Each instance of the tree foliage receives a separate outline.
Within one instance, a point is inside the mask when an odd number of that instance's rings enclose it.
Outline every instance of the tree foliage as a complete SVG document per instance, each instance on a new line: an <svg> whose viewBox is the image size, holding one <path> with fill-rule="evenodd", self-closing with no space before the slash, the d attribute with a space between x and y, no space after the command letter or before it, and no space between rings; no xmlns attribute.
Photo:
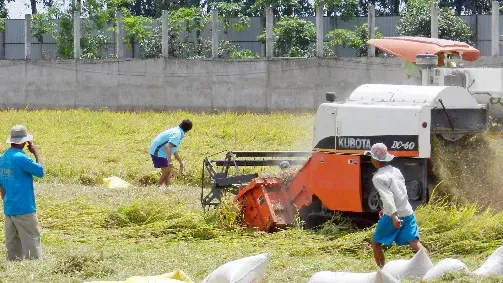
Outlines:
<svg viewBox="0 0 503 283"><path fill-rule="evenodd" d="M280 19L274 29L275 42L274 51L275 56L280 57L303 57L308 56L310 50L310 46L316 37L316 26L310 21L304 20L297 17L291 17L285 16ZM265 32L258 37L259 41L265 42L266 35Z"/></svg>
<svg viewBox="0 0 503 283"><path fill-rule="evenodd" d="M209 15L203 14L201 8L194 7L192 8L182 8L168 13L169 31L169 55L173 58L189 59L204 58L211 58L212 54L211 42L208 38L203 38L197 34L197 30L203 30L209 20ZM158 27L153 30L153 36L140 40L141 57L145 58L159 58L162 54L162 42L161 27ZM219 58L257 58L258 55L248 50L244 50L228 41L219 41ZM196 31L197 43L193 41L192 34Z"/></svg>
<svg viewBox="0 0 503 283"><path fill-rule="evenodd" d="M342 29L336 29L329 32L326 37L330 39L328 46L333 47L340 46L352 48L356 50L356 56L361 57L367 56L368 52L368 46L367 42L369 38L368 35L368 24L364 24L357 26L354 30ZM376 38L382 38L382 34L381 34L376 27L375 32ZM376 48L376 54L378 51Z"/></svg>
<svg viewBox="0 0 503 283"><path fill-rule="evenodd" d="M245 29L250 26L250 21L249 17L245 15L242 11L244 7L244 3L222 2L215 2L211 4L213 9L217 9L218 13L218 18L220 22L223 22L224 26L224 32L226 32L231 28L230 19L233 18L238 22L233 23L231 27L235 30L240 31L246 30Z"/></svg>
<svg viewBox="0 0 503 283"><path fill-rule="evenodd" d="M409 0L405 12L399 22L397 29L398 35L411 36L431 37L431 4L434 0ZM460 41L472 44L473 42L473 33L469 27L452 9L443 7L445 8L440 8L439 17L439 38Z"/></svg>
<svg viewBox="0 0 503 283"><path fill-rule="evenodd" d="M6 19L4 18L0 18L0 32L4 32L5 30L5 25Z"/></svg>
<svg viewBox="0 0 503 283"><path fill-rule="evenodd" d="M358 0L315 0L315 7L319 5L323 5L326 12L327 16L336 16L340 17L343 21L347 21L352 19L358 15L359 9L359 4Z"/></svg>

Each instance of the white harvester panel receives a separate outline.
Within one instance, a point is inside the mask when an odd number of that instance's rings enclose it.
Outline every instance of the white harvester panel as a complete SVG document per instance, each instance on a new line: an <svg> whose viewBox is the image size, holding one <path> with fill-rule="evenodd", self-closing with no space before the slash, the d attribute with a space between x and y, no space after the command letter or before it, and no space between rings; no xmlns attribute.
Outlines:
<svg viewBox="0 0 503 283"><path fill-rule="evenodd" d="M314 146L315 150L357 154L361 154L375 143L380 142L385 143L390 151L397 156L429 158L431 154L431 134L439 134L450 136L458 136L487 129L487 109L481 105L462 87L394 85L368 85L359 86L347 99L344 103L325 103L320 106L317 113L314 132Z"/></svg>
<svg viewBox="0 0 503 283"><path fill-rule="evenodd" d="M441 86L460 86L465 88L474 96L478 103L487 104L491 102L491 98L503 98L503 68L435 68L432 73L433 77L433 84ZM489 115L495 118L503 119L503 105L500 103L491 103L489 106Z"/></svg>

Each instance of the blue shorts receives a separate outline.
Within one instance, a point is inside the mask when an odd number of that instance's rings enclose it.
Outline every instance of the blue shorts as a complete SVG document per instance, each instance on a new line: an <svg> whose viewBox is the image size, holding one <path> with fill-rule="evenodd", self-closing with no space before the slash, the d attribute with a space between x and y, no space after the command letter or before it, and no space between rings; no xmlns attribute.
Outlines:
<svg viewBox="0 0 503 283"><path fill-rule="evenodd" d="M390 246L394 241L399 246L406 245L411 242L413 242L416 238L419 239L419 229L416 222L414 214L405 217L401 217L402 222L402 226L400 229L396 229L393 224L392 218L387 215L383 215L378 222L376 229L372 238L374 242Z"/></svg>
<svg viewBox="0 0 503 283"><path fill-rule="evenodd" d="M163 168L168 167L168 162L167 158L159 157L152 155L151 156L154 168Z"/></svg>

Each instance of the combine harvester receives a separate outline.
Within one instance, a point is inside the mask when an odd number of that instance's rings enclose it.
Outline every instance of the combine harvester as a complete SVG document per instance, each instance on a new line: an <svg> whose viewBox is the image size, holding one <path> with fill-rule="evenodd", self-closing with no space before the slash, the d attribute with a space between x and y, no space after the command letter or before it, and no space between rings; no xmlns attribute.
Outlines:
<svg viewBox="0 0 503 283"><path fill-rule="evenodd" d="M463 43L435 39L413 38L387 38L368 42L392 54L405 58L421 69L423 86L409 85L366 84L358 87L342 103L336 102L336 94L326 93L327 102L320 105L316 114L314 129L313 152L270 152L228 151L223 159L213 160L211 156L204 159L201 198L202 207L218 205L224 192L231 191L243 209L244 222L247 226L266 231L273 231L293 224L298 214L309 229L331 218L335 211L372 222L377 219L380 208L379 196L372 183L372 177L375 170L364 152L375 143L383 142L396 157L391 163L401 170L405 178L409 199L414 209L428 201L431 193L431 142L434 135L455 142L465 136L483 132L489 129L489 114L499 118L503 116L500 102L503 91L502 80L502 69L466 68L438 66L456 60L449 58L457 55L470 61L479 58L479 51ZM259 178L258 173L244 174L240 168L250 166L279 166L284 169L292 165L301 166L287 182L275 177ZM398 52L397 46L403 49L405 53ZM209 192L205 187L209 180Z"/></svg>

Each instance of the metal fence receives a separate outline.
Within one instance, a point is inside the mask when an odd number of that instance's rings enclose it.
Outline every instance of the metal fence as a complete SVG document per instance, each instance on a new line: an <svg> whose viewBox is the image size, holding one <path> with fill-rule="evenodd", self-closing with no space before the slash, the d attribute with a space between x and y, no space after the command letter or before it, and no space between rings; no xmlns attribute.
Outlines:
<svg viewBox="0 0 503 283"><path fill-rule="evenodd" d="M248 49L264 57L265 45L258 41L257 37L265 31L265 21L259 17L254 17L250 19L250 27L243 31L228 30L228 32L220 31L219 40L228 40L244 49ZM25 19L10 19L6 21L6 26L4 40L4 49L5 59L24 59L24 40L25 34L24 23ZM475 36L475 47L481 51L482 55L491 56L491 15L472 15L470 16L461 16L471 29ZM35 60L55 58L57 55L57 50L56 41L50 35L44 35L42 44L36 38L32 38L32 44L31 57ZM367 17L359 17L347 22L337 18L329 17L325 17L323 22L325 35L330 31L339 28L354 29L354 27L367 22ZM399 21L400 17L376 17L376 26L383 36L396 36L396 27ZM116 36L114 32L107 29L103 30L110 40L107 48L102 51L102 56L107 57L115 52L115 47ZM124 58L135 58L139 57L139 47L137 43L132 47L124 47ZM348 57L356 55L353 49L337 47L335 51L338 56L344 56ZM206 38L211 39L211 22L209 22L205 30L201 31L201 36ZM306 17L305 19L315 23L315 17ZM0 35L0 46L3 41ZM190 37L196 40L195 35ZM156 27L160 23L154 23ZM329 40L325 36L325 41ZM499 20L503 21L503 17Z"/></svg>

